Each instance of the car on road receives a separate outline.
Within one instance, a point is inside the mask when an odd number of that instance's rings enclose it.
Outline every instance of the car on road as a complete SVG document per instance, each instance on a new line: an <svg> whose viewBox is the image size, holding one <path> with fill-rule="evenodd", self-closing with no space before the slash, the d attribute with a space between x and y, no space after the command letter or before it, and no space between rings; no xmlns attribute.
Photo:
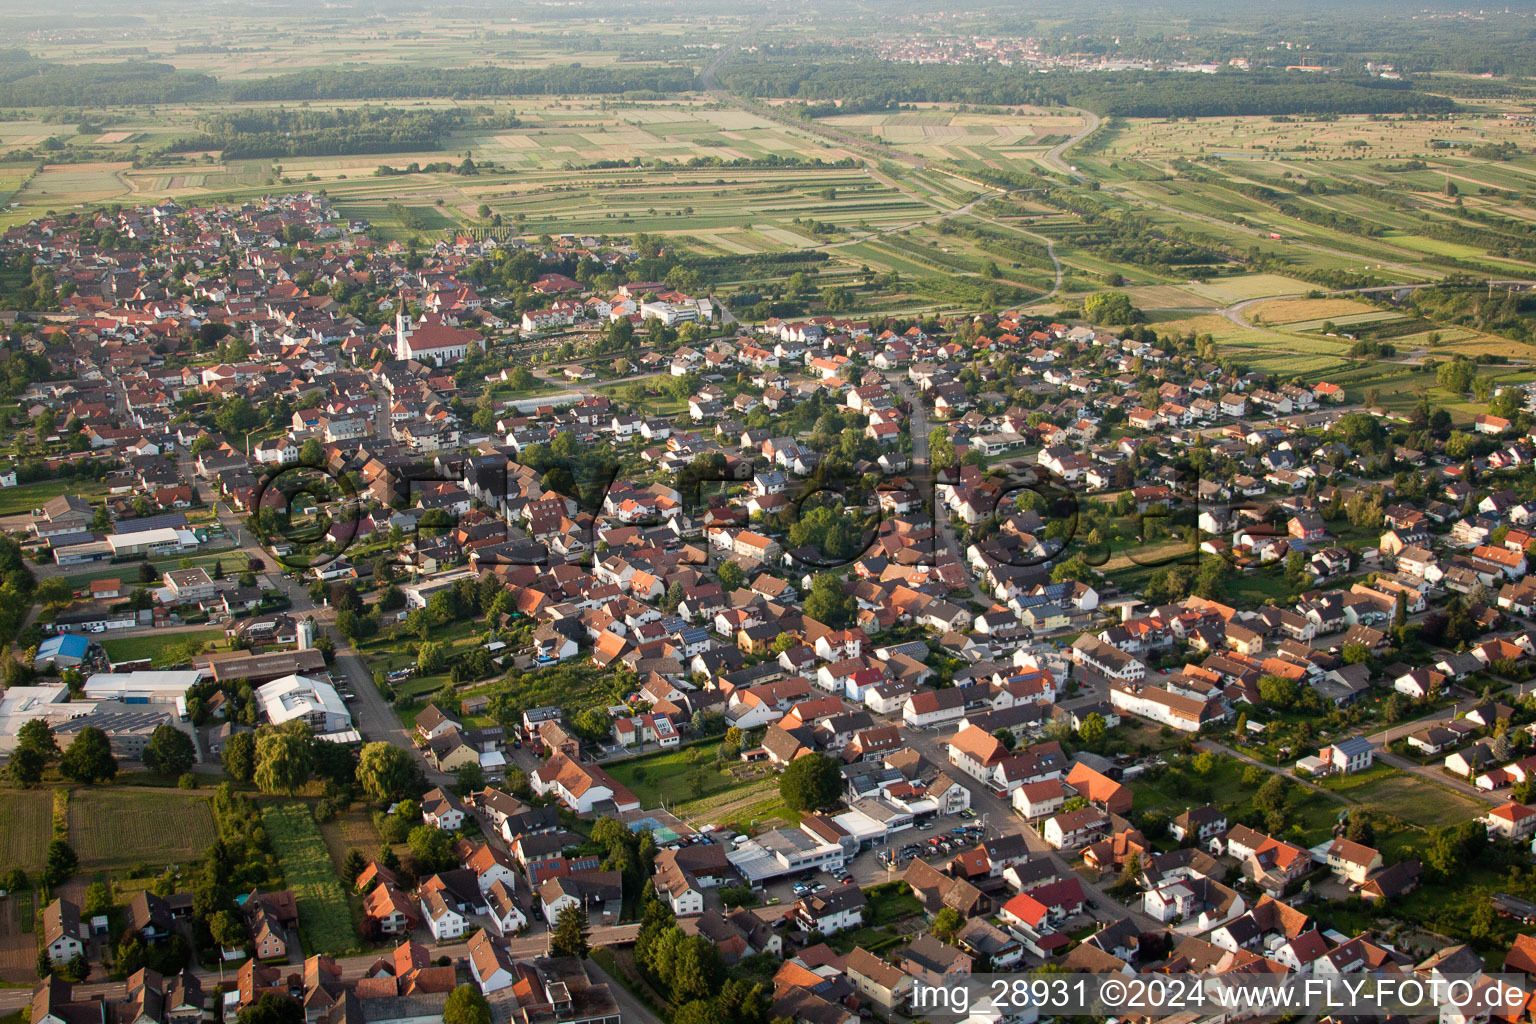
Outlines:
<svg viewBox="0 0 1536 1024"><path fill-rule="evenodd" d="M775 906L781 904L782 900L779 896L773 895L766 898L765 905L770 906Z"/></svg>
<svg viewBox="0 0 1536 1024"><path fill-rule="evenodd" d="M809 885L802 882L797 882L793 887L793 894L796 896L802 896L812 891Z"/></svg>

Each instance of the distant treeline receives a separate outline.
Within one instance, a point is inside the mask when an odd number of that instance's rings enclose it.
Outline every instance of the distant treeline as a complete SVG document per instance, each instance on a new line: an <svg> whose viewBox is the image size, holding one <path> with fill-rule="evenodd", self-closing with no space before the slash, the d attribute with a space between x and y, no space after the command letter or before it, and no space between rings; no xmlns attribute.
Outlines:
<svg viewBox="0 0 1536 1024"><path fill-rule="evenodd" d="M661 66L592 67L573 64L543 68L465 68L461 69L372 67L338 70L312 70L229 85L226 98L236 101L296 101L335 99L462 98L552 94L621 94L633 92L676 93L696 88L694 72L688 68Z"/></svg>
<svg viewBox="0 0 1536 1024"><path fill-rule="evenodd" d="M203 134L178 140L172 147L174 152L221 149L225 159L273 158L426 151L440 149L447 134L467 120L462 111L425 111L367 107L350 110L267 109L210 115L197 122Z"/></svg>
<svg viewBox="0 0 1536 1024"><path fill-rule="evenodd" d="M598 67L576 64L539 68L467 68L463 69L376 67L313 70L255 80L224 84L205 74L179 71L169 64L141 61L104 64L58 64L35 58L22 49L0 49L0 107L89 106L105 103L141 105L171 102L297 102L336 99L468 98L552 94L584 94L657 96L693 90L698 86L691 68L654 65ZM389 150L352 150L356 152L383 152Z"/></svg>
<svg viewBox="0 0 1536 1024"><path fill-rule="evenodd" d="M825 101L844 100L855 110L883 109L895 103L948 102L990 105L1042 104L1084 107L1101 114L1128 117L1243 116L1283 114L1440 113L1456 109L1453 100L1416 91L1410 81L1354 76L1274 72L1200 74L1173 72L1041 74L986 65L917 65L864 61L827 61L760 57L735 60L721 71L722 81L738 93L759 97L786 97L804 100L815 113L831 112Z"/></svg>
<svg viewBox="0 0 1536 1024"><path fill-rule="evenodd" d="M169 64L140 61L105 64L61 65L37 60L20 50L0 51L0 107L74 106L98 105L103 103L144 104L187 101L208 98L218 87L217 81L209 75L178 71Z"/></svg>

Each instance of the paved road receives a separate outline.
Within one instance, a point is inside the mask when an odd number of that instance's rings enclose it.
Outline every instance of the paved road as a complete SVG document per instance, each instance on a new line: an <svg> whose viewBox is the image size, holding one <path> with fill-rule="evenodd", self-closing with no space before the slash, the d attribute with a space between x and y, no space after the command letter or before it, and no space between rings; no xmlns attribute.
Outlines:
<svg viewBox="0 0 1536 1024"><path fill-rule="evenodd" d="M987 787L957 769L952 771L952 777L968 788L972 795L971 807L979 815L985 815L989 835L1022 834L1032 855L1049 857L1064 877L1078 876L1086 895L1098 905L1098 919L1111 921L1130 916L1141 929L1149 931L1163 930L1162 924L1140 910L1128 907L1073 870L1067 858L1050 847L1040 835L1019 818L1008 801L998 796ZM949 763L947 752L940 744L940 739L949 733L941 732L907 730L908 745L937 766L947 767Z"/></svg>
<svg viewBox="0 0 1536 1024"><path fill-rule="evenodd" d="M1068 175L1077 180L1083 180L1084 176L1073 167L1067 164L1064 158L1065 153L1095 131L1099 127L1100 119L1098 115L1086 109L1081 110L1085 120L1085 127L1080 131L1056 146L1043 155L1042 162L1052 169Z"/></svg>
<svg viewBox="0 0 1536 1024"><path fill-rule="evenodd" d="M620 983L594 962L589 961L586 968L596 981L606 982L618 1005L622 1020L644 1024L663 1024L659 1017L643 1004Z"/></svg>
<svg viewBox="0 0 1536 1024"><path fill-rule="evenodd" d="M240 517L221 503L217 509L220 522L237 538L242 550L262 557L272 570L267 574L292 603L291 613L310 616L331 640L336 650L334 669L346 677L357 699L348 706L356 726L365 739L387 741L408 751L419 761L428 781L435 785L454 781L454 776L435 770L417 749L390 704L377 689L365 660L331 625L333 614L330 608L316 608L306 588L290 578L249 532Z"/></svg>
<svg viewBox="0 0 1536 1024"><path fill-rule="evenodd" d="M905 379L899 379L897 388L910 405L912 452L914 475L921 479L931 476L928 447L929 422L923 399ZM965 551L955 534L948 509L934 492L933 497L934 522L941 542L964 567L973 600L985 608L995 603L981 588L965 562Z"/></svg>
<svg viewBox="0 0 1536 1024"><path fill-rule="evenodd" d="M409 751L419 762L428 781L435 785L455 782L455 776L435 769L417 748L390 704L379 691L362 656L328 624L321 625L336 646L335 668L345 676L357 698L349 706L356 726L366 739L374 741L383 740Z"/></svg>

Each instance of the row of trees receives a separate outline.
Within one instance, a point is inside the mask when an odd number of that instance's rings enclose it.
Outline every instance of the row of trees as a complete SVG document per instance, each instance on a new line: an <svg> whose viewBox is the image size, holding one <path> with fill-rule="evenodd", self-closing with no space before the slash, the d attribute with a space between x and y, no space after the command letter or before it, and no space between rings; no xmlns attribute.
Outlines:
<svg viewBox="0 0 1536 1024"><path fill-rule="evenodd" d="M17 734L17 742L6 767L7 778L14 784L25 787L36 785L50 766L56 765L61 775L69 781L86 785L111 781L117 774L118 766L107 736L99 727L87 726L80 729L67 749L62 752L51 728L43 719L32 719L22 725ZM155 730L145 752L146 767L176 774L186 771L195 760L195 749L189 736L169 725L162 725ZM187 747L191 747L190 756L183 762Z"/></svg>
<svg viewBox="0 0 1536 1024"><path fill-rule="evenodd" d="M368 743L356 753L346 746L318 740L305 722L294 721L278 725L266 725L252 732L238 732L227 740L220 758L227 773L239 782L254 783L261 792L294 794L316 776L325 781L330 800L348 802L356 789L377 803L391 803L420 792L424 784L420 766L407 750L383 741Z"/></svg>

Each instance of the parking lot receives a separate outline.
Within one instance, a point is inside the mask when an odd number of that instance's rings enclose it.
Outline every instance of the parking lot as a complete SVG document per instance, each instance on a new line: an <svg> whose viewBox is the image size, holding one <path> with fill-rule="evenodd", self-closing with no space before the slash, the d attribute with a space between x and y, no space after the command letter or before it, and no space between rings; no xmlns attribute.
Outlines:
<svg viewBox="0 0 1536 1024"><path fill-rule="evenodd" d="M759 889L760 910L770 920L783 913L803 896L835 889L851 883L862 888L900 879L902 873L914 858L919 857L937 864L963 850L974 849L984 838L984 829L978 816L968 810L962 814L937 817L919 826L901 831L889 843L864 851L838 871L810 870L774 880ZM711 834L710 839L721 842L721 836Z"/></svg>

